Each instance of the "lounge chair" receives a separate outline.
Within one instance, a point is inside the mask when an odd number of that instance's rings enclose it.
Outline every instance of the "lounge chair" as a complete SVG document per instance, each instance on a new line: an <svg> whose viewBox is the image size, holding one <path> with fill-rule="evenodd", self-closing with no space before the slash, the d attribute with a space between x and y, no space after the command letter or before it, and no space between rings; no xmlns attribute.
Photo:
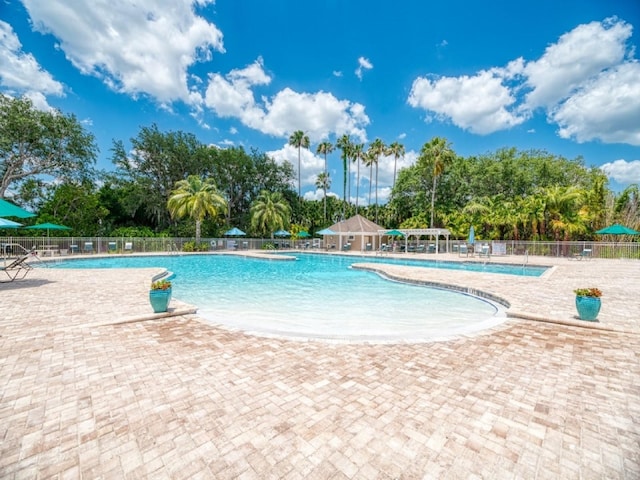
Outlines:
<svg viewBox="0 0 640 480"><path fill-rule="evenodd" d="M108 251L111 253L115 253L117 249L117 242L109 242L108 245Z"/></svg>
<svg viewBox="0 0 640 480"><path fill-rule="evenodd" d="M351 244L349 243L347 243L343 245L342 249L343 251L347 251L351 250Z"/></svg>
<svg viewBox="0 0 640 480"><path fill-rule="evenodd" d="M0 268L8 277L8 280L0 280L0 283L7 283L12 282L17 279L23 279L33 267L28 264L27 259L37 254L34 246L33 248L22 256L15 259L10 263Z"/></svg>
<svg viewBox="0 0 640 480"><path fill-rule="evenodd" d="M463 255L468 257L469 252L469 248L468 245L464 244L461 244L460 243L458 253L459 251L459 256L463 256Z"/></svg>
<svg viewBox="0 0 640 480"><path fill-rule="evenodd" d="M85 242L84 245L83 249L84 253L93 253L93 242Z"/></svg>
<svg viewBox="0 0 640 480"><path fill-rule="evenodd" d="M429 244L428 249L428 253L436 253L436 245L434 244Z"/></svg>
<svg viewBox="0 0 640 480"><path fill-rule="evenodd" d="M574 254L573 258L577 260L581 260L585 259L586 260L590 260L592 257L592 249L590 249L586 248L582 250L582 252Z"/></svg>
<svg viewBox="0 0 640 480"><path fill-rule="evenodd" d="M478 256L480 257L484 257L489 258L490 256L490 248L488 244L483 244L481 247L480 251L478 252Z"/></svg>
<svg viewBox="0 0 640 480"><path fill-rule="evenodd" d="M132 247L133 249L132 242L125 242L124 249L125 253L127 251L132 252Z"/></svg>
<svg viewBox="0 0 640 480"><path fill-rule="evenodd" d="M423 244L419 244L415 249L415 253L425 253L426 251L426 246Z"/></svg>

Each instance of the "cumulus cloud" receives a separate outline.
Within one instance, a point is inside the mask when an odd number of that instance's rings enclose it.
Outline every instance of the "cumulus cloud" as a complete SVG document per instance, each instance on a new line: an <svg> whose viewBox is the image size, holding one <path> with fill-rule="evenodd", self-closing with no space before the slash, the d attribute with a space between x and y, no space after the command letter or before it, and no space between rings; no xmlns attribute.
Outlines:
<svg viewBox="0 0 640 480"><path fill-rule="evenodd" d="M558 136L580 142L598 140L608 143L640 144L640 66L634 58L635 47L627 45L632 33L632 26L613 16L600 22L580 25L560 37L557 42L548 46L540 58L528 62L521 58L513 60L505 67L497 67L458 77L442 77L431 75L415 78L407 102L414 107L426 111L425 121L448 121L461 128L477 134L487 134L510 128L523 123L538 110L545 112L549 122L558 126Z"/></svg>
<svg viewBox="0 0 640 480"><path fill-rule="evenodd" d="M22 45L12 27L7 23L0 20L0 56L3 60L0 64L0 85L10 94L28 96L33 102L35 107L45 111L51 109L46 100L46 95L64 96L64 88L62 84L54 79L51 74L42 68L32 54L22 51Z"/></svg>
<svg viewBox="0 0 640 480"><path fill-rule="evenodd" d="M575 94L550 111L549 117L560 126L558 132L561 138L573 138L580 143L598 138L606 143L627 143L640 146L640 64L636 62L624 64L601 73L588 81Z"/></svg>
<svg viewBox="0 0 640 480"><path fill-rule="evenodd" d="M626 161L622 159L607 163L600 167L608 177L622 184L640 183L640 160Z"/></svg>
<svg viewBox="0 0 640 480"><path fill-rule="evenodd" d="M367 58L363 57L359 57L358 60L358 66L356 70L355 71L356 76L361 80L362 80L363 71L365 70L369 70L373 68L373 65Z"/></svg>
<svg viewBox="0 0 640 480"><path fill-rule="evenodd" d="M476 76L447 77L433 78L419 77L413 83L408 102L411 106L432 112L438 120L449 120L458 127L479 134L487 134L514 126L523 122L527 118L509 109L516 101L509 88L503 84L502 70L480 71Z"/></svg>
<svg viewBox="0 0 640 480"><path fill-rule="evenodd" d="M369 122L363 106L357 103L337 99L333 94L321 91L314 93L298 93L287 87L280 91L270 98L262 97L257 101L254 95L254 88L270 84L271 79L264 70L263 62L260 58L244 69L234 70L223 76L217 73L210 76L204 100L206 105L219 116L237 118L245 125L266 134L284 138L294 131L302 130L315 142L328 137L332 133L337 135L350 134L365 141L366 137L364 128Z"/></svg>
<svg viewBox="0 0 640 480"><path fill-rule="evenodd" d="M549 108L555 105L584 83L605 69L619 65L625 57L625 43L632 34L632 26L615 19L607 19L602 22L597 22L581 25L560 37L557 43L550 45L540 59L526 63L524 73L526 78L525 85L533 90L526 95L526 106L532 109L540 106Z"/></svg>
<svg viewBox="0 0 640 480"><path fill-rule="evenodd" d="M119 0L93 0L89 2L79 2L23 0L33 24L38 31L54 35L66 57L81 73L98 77L113 90L134 96L146 94L165 104L178 100L193 105L202 101L200 94L189 87L188 68L196 62L210 59L214 50L224 52L222 34L218 28L195 14L193 6L195 2L202 7L214 0L175 0L171 2L156 0L141 0L134 2Z"/></svg>
<svg viewBox="0 0 640 480"><path fill-rule="evenodd" d="M301 178L302 188L311 185L315 186L316 179L318 174L324 170L324 157L317 156L311 150L302 148L300 151ZM298 149L286 143L281 149L267 152L267 155L273 159L277 164L282 164L286 161L292 164L296 173L295 180L297 186L298 153Z"/></svg>

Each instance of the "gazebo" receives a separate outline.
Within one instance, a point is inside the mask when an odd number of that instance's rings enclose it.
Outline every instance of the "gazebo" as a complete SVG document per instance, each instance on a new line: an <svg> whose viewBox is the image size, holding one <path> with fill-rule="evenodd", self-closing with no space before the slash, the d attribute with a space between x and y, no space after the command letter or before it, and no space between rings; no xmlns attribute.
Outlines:
<svg viewBox="0 0 640 480"><path fill-rule="evenodd" d="M356 250L375 250L379 247L380 237L378 233L383 227L370 220L360 215L356 215L345 220L335 223L327 228L336 233L332 235L324 235L325 244L329 249L332 244L341 250L345 245L349 244L351 249Z"/></svg>

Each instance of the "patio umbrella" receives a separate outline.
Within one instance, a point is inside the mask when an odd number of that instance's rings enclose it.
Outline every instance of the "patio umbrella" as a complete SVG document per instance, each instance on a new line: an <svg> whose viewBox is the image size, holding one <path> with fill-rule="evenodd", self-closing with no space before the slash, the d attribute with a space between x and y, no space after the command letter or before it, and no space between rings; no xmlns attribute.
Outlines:
<svg viewBox="0 0 640 480"><path fill-rule="evenodd" d="M296 235L300 238L307 238L311 236L308 232L305 231L301 231Z"/></svg>
<svg viewBox="0 0 640 480"><path fill-rule="evenodd" d="M51 236L50 235L50 230L71 230L71 227L69 227L52 223L42 223L44 224L39 224L31 226L27 226L23 228L32 229L37 229L46 230L47 232L47 237Z"/></svg>
<svg viewBox="0 0 640 480"><path fill-rule="evenodd" d="M0 217L12 217L25 218L34 217L34 214L23 209L7 201L0 199Z"/></svg>
<svg viewBox="0 0 640 480"><path fill-rule="evenodd" d="M317 232L316 231L316 235L336 235L336 232L328 228L326 228Z"/></svg>
<svg viewBox="0 0 640 480"><path fill-rule="evenodd" d="M640 232L619 224L614 224L602 229L595 232L596 234L605 235L636 235L640 234Z"/></svg>
<svg viewBox="0 0 640 480"><path fill-rule="evenodd" d="M21 226L23 224L2 218L0 218L0 228L17 228Z"/></svg>
<svg viewBox="0 0 640 480"><path fill-rule="evenodd" d="M225 236L242 236L246 235L246 233L236 227L233 227L233 228L229 230L224 233Z"/></svg>
<svg viewBox="0 0 640 480"><path fill-rule="evenodd" d="M475 241L475 231L473 225L472 225L469 230L468 239L467 238L467 243L471 245L474 245Z"/></svg>
<svg viewBox="0 0 640 480"><path fill-rule="evenodd" d="M274 231L274 236L281 237L285 237L290 236L290 233L287 231L282 229L275 232Z"/></svg>
<svg viewBox="0 0 640 480"><path fill-rule="evenodd" d="M398 230L394 229L386 232L385 231L385 235L396 236L404 236L404 233Z"/></svg>

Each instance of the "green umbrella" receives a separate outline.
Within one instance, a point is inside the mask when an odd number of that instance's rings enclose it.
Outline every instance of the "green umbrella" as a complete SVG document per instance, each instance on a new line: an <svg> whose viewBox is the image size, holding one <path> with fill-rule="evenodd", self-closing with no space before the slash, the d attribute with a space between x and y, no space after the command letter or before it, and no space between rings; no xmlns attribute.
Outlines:
<svg viewBox="0 0 640 480"><path fill-rule="evenodd" d="M36 215L29 212L5 200L0 199L0 217L11 217L26 218L33 217Z"/></svg>
<svg viewBox="0 0 640 480"><path fill-rule="evenodd" d="M51 230L71 230L71 227L68 227L63 225L59 225L51 223L42 223L44 224L39 224L31 226L24 227L24 228L33 229L37 229L46 230L47 232L47 237L49 237L50 231Z"/></svg>
<svg viewBox="0 0 640 480"><path fill-rule="evenodd" d="M385 235L396 236L404 236L404 233L398 230L394 230L396 229L385 232Z"/></svg>
<svg viewBox="0 0 640 480"><path fill-rule="evenodd" d="M640 232L619 224L614 224L602 229L595 232L596 234L605 235L636 235L640 234Z"/></svg>
<svg viewBox="0 0 640 480"><path fill-rule="evenodd" d="M307 238L311 236L308 232L305 231L301 231L297 233L297 236L300 238Z"/></svg>

